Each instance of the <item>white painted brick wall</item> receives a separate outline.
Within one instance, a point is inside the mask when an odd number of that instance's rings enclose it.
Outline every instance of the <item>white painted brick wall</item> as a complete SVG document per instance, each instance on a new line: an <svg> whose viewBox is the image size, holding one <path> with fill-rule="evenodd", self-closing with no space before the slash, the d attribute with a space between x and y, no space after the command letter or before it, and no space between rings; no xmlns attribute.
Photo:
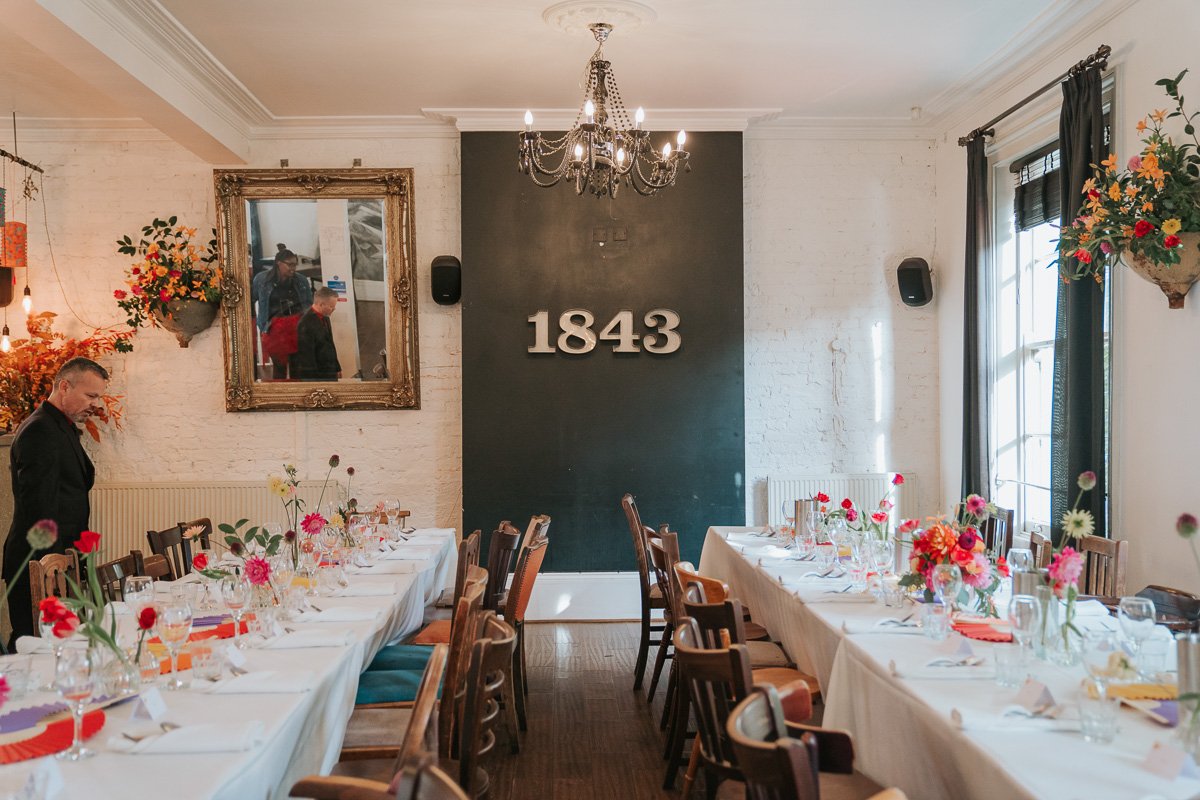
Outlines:
<svg viewBox="0 0 1200 800"><path fill-rule="evenodd" d="M102 480L165 480L260 479L292 460L314 481L323 477L327 456L335 451L356 470L354 494L362 498L397 496L414 511L414 525L460 526L461 518L460 308L436 306L428 294L428 266L434 255L459 253L459 162L457 138L380 140L272 141L253 148L251 167L277 166L279 157L288 157L293 167L347 166L358 156L365 166L414 167L422 409L415 411L382 411L230 414L224 411L221 331L215 326L194 339L189 349L180 349L170 334L156 329L138 333L133 354L108 359L114 369L113 390L125 396L125 431L106 435L99 447L88 444ZM23 154L44 165L51 238L68 300L88 323L102 325L123 320L110 293L120 286L126 259L115 252L113 241L125 233L133 234L155 216L177 215L181 221L207 230L215 221L211 167L169 141L94 143L34 142L23 147ZM51 272L39 207L31 220L31 285L38 308L59 312L58 329L76 336L86 328L71 317ZM12 306L8 312L15 331L22 328L20 307Z"/></svg>
<svg viewBox="0 0 1200 800"><path fill-rule="evenodd" d="M765 480L768 475L911 470L923 476L922 486L939 487L939 418L936 276L934 303L919 310L902 305L896 290L895 269L904 257L919 256L931 261L935 242L932 213L935 185L933 145L928 142L774 140L747 137L745 148L745 319L747 519L761 525L767 517ZM924 491L923 509L938 496Z"/></svg>

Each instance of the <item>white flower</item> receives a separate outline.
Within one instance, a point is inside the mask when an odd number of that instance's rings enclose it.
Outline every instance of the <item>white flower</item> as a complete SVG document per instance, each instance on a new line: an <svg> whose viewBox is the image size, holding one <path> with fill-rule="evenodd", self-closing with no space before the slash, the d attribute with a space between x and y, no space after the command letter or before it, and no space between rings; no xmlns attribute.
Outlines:
<svg viewBox="0 0 1200 800"><path fill-rule="evenodd" d="M1072 510L1065 513L1062 518L1062 526L1064 535L1076 539L1093 534L1095 527L1094 519L1091 513L1085 510Z"/></svg>

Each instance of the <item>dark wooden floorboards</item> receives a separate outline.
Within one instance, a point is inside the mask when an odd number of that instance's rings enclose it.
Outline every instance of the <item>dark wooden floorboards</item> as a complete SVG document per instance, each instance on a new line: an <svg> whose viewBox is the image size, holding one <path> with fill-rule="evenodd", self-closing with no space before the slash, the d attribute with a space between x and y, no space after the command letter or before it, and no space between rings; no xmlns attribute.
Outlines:
<svg viewBox="0 0 1200 800"><path fill-rule="evenodd" d="M661 758L663 739L657 727L664 691L660 688L652 710L648 706L643 691L633 691L633 666L637 655L637 623L563 623L527 625L525 632L529 675L529 725L519 756L510 756L503 741L484 766L492 776L492 800L679 800L679 791L665 792L660 789L666 763Z"/></svg>

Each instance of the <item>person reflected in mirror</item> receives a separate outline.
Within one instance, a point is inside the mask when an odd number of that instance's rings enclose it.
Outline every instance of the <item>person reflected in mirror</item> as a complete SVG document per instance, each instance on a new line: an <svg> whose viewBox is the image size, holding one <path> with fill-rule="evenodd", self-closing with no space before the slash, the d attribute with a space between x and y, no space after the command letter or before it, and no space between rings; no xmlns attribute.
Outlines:
<svg viewBox="0 0 1200 800"><path fill-rule="evenodd" d="M326 286L316 289L311 307L301 316L297 328L297 351L294 358L295 376L302 380L333 381L341 378L341 370L332 333L330 318L338 303L338 293Z"/></svg>
<svg viewBox="0 0 1200 800"><path fill-rule="evenodd" d="M274 261L274 266L259 273L252 279L252 300L264 357L269 358L273 366L272 379L281 380L298 377L292 374L292 361L297 349L297 328L301 313L313 302L313 292L310 280L297 272L299 260L296 254L280 243Z"/></svg>

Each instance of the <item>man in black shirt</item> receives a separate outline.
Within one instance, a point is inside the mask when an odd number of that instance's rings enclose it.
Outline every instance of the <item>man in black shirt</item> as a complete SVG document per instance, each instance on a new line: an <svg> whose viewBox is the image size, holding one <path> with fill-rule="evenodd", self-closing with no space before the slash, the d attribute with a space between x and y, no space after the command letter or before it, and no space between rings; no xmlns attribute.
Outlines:
<svg viewBox="0 0 1200 800"><path fill-rule="evenodd" d="M338 360L329 318L337 306L338 294L325 286L315 290L312 306L301 316L297 328L297 352L295 356L296 376L302 380L332 381L341 378L341 368Z"/></svg>

